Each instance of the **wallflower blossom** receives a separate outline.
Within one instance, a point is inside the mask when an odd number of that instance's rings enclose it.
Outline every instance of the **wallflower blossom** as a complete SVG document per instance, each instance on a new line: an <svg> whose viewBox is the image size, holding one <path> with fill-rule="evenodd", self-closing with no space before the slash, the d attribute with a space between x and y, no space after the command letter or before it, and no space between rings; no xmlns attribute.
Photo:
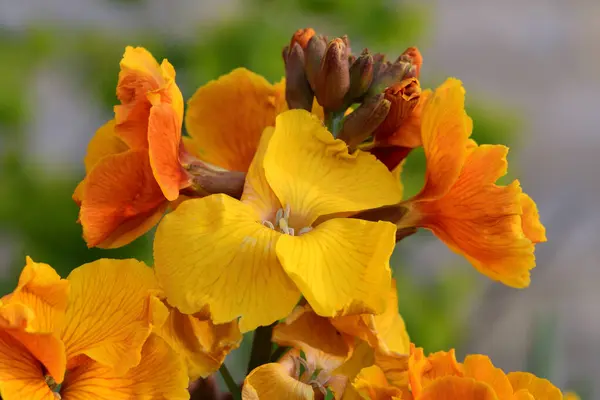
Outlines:
<svg viewBox="0 0 600 400"><path fill-rule="evenodd" d="M127 47L120 65L121 69L117 89L117 96L122 104L115 106L115 119L102 126L90 142L85 160L86 176L76 189L73 198L80 206L79 221L82 225L84 238L89 247L113 248L123 246L146 232L157 223L170 202L178 198L180 188L189 185L189 179L180 165L179 156L183 115L183 101L181 93L175 83L175 71L171 64L165 59L160 66L149 52L142 48Z"/></svg>
<svg viewBox="0 0 600 400"><path fill-rule="evenodd" d="M371 222L355 219L335 218L336 214L361 211L376 205L394 204L401 196L393 176L372 155L358 151L349 155L344 143L333 138L316 117L303 110L292 110L277 116L275 127L265 130L249 171L241 201L220 194L186 201L164 218L158 228L154 244L155 268L169 303L184 313L192 314L208 308L214 323L224 323L240 317L240 330L247 331L288 316L302 293L318 314L332 316L351 306L375 312L383 311L386 291L390 281L389 258L394 246L395 226L386 222Z"/></svg>
<svg viewBox="0 0 600 400"><path fill-rule="evenodd" d="M57 399L74 400L92 397L105 400L140 398L160 400L164 398L181 399L189 398L186 388L188 383L185 367L179 356L159 336L152 334L153 325L162 323L166 317L166 310L154 295L158 290L152 270L136 260L99 260L74 269L67 279L61 279L49 265L34 262L28 258L15 291L2 299L0 306L0 393L4 400L53 400Z"/></svg>
<svg viewBox="0 0 600 400"><path fill-rule="evenodd" d="M540 222L536 206L532 199L522 191L517 180L506 186L497 185L496 181L507 173L506 156L509 148L498 145L478 145L470 138L473 123L464 110L464 90L459 80L449 79L435 91L422 110L421 134L426 160L426 179L424 187L417 195L389 209L403 216L396 220L399 230L421 227L429 229L454 251L466 257L477 270L491 278L513 287L527 287L530 282L530 271L535 265L534 244L546 241L544 226Z"/></svg>

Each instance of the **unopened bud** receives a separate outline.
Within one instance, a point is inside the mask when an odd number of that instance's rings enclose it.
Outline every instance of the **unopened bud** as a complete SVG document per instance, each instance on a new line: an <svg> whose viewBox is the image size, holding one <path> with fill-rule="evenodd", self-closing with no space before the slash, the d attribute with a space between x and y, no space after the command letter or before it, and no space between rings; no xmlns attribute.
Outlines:
<svg viewBox="0 0 600 400"><path fill-rule="evenodd" d="M397 61L407 61L411 63L411 67L405 77L406 78L419 78L420 74L420 70L423 63L423 59L421 54L419 50L415 47L410 47L404 51Z"/></svg>
<svg viewBox="0 0 600 400"><path fill-rule="evenodd" d="M287 104L290 109L304 109L310 112L312 108L313 100L314 95L306 77L304 69L305 59L304 53L300 44L296 42L289 53L286 65L286 82L285 93Z"/></svg>
<svg viewBox="0 0 600 400"><path fill-rule="evenodd" d="M190 184L183 194L188 194L195 197L201 197L216 193L224 193L235 198L240 198L242 193L246 175L244 172L228 170L203 161L196 158L183 149L180 152L180 161L183 168L188 176Z"/></svg>
<svg viewBox="0 0 600 400"><path fill-rule="evenodd" d="M385 97L391 104L390 110L382 124L377 128L375 136L377 142L384 142L390 137L395 134L406 120L412 113L419 101L421 90L417 78L411 78L389 87L384 92Z"/></svg>
<svg viewBox="0 0 600 400"><path fill-rule="evenodd" d="M347 103L352 103L356 102L362 98L369 88L372 82L374 66L373 55L366 53L362 53L350 67L350 87L346 96Z"/></svg>
<svg viewBox="0 0 600 400"><path fill-rule="evenodd" d="M402 81L411 68L411 63L407 61L400 61L385 67L385 70L380 71L375 78L369 90L369 94L375 94L383 92L386 88L391 86Z"/></svg>
<svg viewBox="0 0 600 400"><path fill-rule="evenodd" d="M338 137L346 142L350 148L354 148L370 136L386 117L390 107L390 102L385 99L383 93L375 96L368 98L345 119L342 129Z"/></svg>
<svg viewBox="0 0 600 400"><path fill-rule="evenodd" d="M327 40L324 36L318 35L314 35L309 41L304 51L305 59L305 70L306 76L313 91L316 91L316 85L317 77L319 74L321 63L327 48Z"/></svg>
<svg viewBox="0 0 600 400"><path fill-rule="evenodd" d="M325 110L334 111L343 107L345 97L350 85L347 40L337 38L329 43L325 55L321 61L321 65L317 78L315 92L318 102Z"/></svg>

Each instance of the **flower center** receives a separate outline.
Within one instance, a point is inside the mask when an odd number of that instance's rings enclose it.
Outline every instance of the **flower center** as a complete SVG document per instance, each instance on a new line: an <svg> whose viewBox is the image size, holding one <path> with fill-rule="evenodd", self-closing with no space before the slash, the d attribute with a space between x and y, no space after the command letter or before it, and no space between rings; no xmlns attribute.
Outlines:
<svg viewBox="0 0 600 400"><path fill-rule="evenodd" d="M318 398L322 398L327 395L327 390L326 386L330 377L325 371L319 368L311 366L304 357L294 357L295 369L298 375L297 379L301 382L310 385L313 389L315 393L319 395Z"/></svg>
<svg viewBox="0 0 600 400"><path fill-rule="evenodd" d="M61 385L57 383L53 377L49 375L45 375L44 378L45 381L48 386L53 393L54 397L59 400L62 398L59 392L61 387Z"/></svg>
<svg viewBox="0 0 600 400"><path fill-rule="evenodd" d="M308 232L312 230L312 227L308 226L307 227L303 227L296 232L294 228L290 226L290 220L291 208L289 204L282 208L278 209L275 215L274 221L265 220L261 223L266 226L272 229L291 236L301 235Z"/></svg>

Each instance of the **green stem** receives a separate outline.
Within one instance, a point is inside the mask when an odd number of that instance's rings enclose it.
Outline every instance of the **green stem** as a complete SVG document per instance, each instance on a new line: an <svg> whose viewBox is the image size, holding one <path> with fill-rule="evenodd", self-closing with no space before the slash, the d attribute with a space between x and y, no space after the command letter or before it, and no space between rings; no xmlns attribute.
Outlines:
<svg viewBox="0 0 600 400"><path fill-rule="evenodd" d="M241 392L239 387L231 375L225 364L223 363L219 370L234 400L241 400Z"/></svg>
<svg viewBox="0 0 600 400"><path fill-rule="evenodd" d="M248 366L248 374L254 369L259 366L270 362L272 346L271 339L272 335L272 331L276 323L274 323L268 326L263 326L259 327L255 330L250 359Z"/></svg>

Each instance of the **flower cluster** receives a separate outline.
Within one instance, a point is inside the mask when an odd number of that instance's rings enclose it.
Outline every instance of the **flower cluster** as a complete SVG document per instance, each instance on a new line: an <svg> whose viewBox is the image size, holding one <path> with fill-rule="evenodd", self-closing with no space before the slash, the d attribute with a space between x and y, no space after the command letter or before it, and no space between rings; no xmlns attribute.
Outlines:
<svg viewBox="0 0 600 400"><path fill-rule="evenodd" d="M130 243L158 224L154 240L154 267L132 260L99 260L77 268L64 280L49 266L28 260L15 291L0 300L0 393L3 399L189 399L188 384L221 369L234 399L421 399L563 399L562 392L546 380L521 372L505 374L482 355L470 355L460 364L452 351L429 354L412 344L400 314L389 261L396 243L421 228L427 229L490 278L519 289L529 285L536 244L547 240L534 201L522 191L518 180L504 186L496 183L507 172L506 146L477 144L471 137L473 125L464 108L465 92L460 81L451 77L434 90L421 90L419 79L423 60L417 48L409 48L393 62L366 50L354 56L347 36L330 40L309 28L297 31L283 51L286 78L276 84L240 67L198 89L185 108L172 65L165 59L160 65L146 49L128 47L121 61L114 118L100 128L90 142L85 160L86 175L74 192L84 239L89 247L114 248ZM422 188L414 197L404 198L400 175L404 161L416 147L423 147L427 170ZM255 331L250 369L240 389L223 364L228 353L239 346L244 332ZM181 136L184 123L189 136Z"/></svg>

